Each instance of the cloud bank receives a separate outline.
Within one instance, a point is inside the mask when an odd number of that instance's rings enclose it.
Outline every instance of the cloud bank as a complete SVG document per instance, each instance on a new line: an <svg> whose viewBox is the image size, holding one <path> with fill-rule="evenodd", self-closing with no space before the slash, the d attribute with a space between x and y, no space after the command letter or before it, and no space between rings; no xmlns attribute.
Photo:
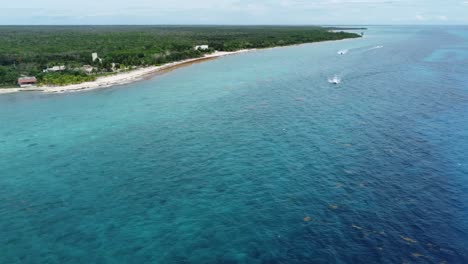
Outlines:
<svg viewBox="0 0 468 264"><path fill-rule="evenodd" d="M170 1L152 0L83 0L79 1L47 0L38 1L34 0L18 0L5 2L0 7L0 24L152 24L300 24L468 24L468 1L452 0L303 0L209 0L200 1L174 0Z"/></svg>

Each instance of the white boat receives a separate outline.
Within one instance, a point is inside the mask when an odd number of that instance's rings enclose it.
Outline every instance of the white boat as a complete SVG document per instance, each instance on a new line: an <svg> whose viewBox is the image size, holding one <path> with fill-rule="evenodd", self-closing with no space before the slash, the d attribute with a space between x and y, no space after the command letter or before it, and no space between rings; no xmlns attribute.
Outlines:
<svg viewBox="0 0 468 264"><path fill-rule="evenodd" d="M337 52L339 55L343 55L347 54L349 50L347 49L343 49L345 50L341 50Z"/></svg>
<svg viewBox="0 0 468 264"><path fill-rule="evenodd" d="M341 79L336 75L332 78L329 78L328 81L329 83L334 84L336 85L341 83Z"/></svg>

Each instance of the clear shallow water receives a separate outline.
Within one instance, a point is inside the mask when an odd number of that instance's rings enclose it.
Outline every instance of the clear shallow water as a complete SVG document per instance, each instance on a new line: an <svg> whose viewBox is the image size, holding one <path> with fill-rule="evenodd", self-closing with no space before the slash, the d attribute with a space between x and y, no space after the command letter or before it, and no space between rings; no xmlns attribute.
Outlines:
<svg viewBox="0 0 468 264"><path fill-rule="evenodd" d="M375 27L368 31L364 39L323 43L269 50L228 57L184 68L138 83L110 89L63 95L21 94L0 96L0 263L378 263L468 263L468 59L468 27L409 27L397 28ZM331 86L326 79L337 74L343 79L339 86ZM337 54L342 48L350 50L344 57Z"/></svg>

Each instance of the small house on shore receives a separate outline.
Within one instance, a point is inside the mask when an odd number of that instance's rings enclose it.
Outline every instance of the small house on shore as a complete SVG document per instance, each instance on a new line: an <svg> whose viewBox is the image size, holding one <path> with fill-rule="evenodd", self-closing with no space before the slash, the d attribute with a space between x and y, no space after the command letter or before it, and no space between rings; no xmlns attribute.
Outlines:
<svg viewBox="0 0 468 264"><path fill-rule="evenodd" d="M37 84L37 80L36 77L32 76L33 77L20 77L17 82L20 87L23 88L27 87L31 87Z"/></svg>
<svg viewBox="0 0 468 264"><path fill-rule="evenodd" d="M93 72L94 68L93 66L89 65L83 65L81 68L82 71L88 74L91 74Z"/></svg>
<svg viewBox="0 0 468 264"><path fill-rule="evenodd" d="M198 45L193 48L196 50L208 50L209 48L209 46L207 45Z"/></svg>

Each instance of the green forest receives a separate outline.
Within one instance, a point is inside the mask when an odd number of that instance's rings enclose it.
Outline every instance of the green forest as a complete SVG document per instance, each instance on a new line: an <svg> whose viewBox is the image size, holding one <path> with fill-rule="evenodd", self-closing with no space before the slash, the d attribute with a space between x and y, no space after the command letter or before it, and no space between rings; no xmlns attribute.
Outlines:
<svg viewBox="0 0 468 264"><path fill-rule="evenodd" d="M17 79L22 76L35 76L40 84L62 85L90 81L102 74L108 74L117 70L125 70L135 66L157 65L190 58L200 57L207 53L215 51L231 51L254 48L262 48L359 37L360 35L329 28L306 26L0 26L0 87L16 87ZM57 72L43 72L44 69L64 65L67 69ZM210 45L208 50L194 50L195 45ZM98 53L99 59L93 61L91 53ZM83 70L84 65L92 65L92 71Z"/></svg>

